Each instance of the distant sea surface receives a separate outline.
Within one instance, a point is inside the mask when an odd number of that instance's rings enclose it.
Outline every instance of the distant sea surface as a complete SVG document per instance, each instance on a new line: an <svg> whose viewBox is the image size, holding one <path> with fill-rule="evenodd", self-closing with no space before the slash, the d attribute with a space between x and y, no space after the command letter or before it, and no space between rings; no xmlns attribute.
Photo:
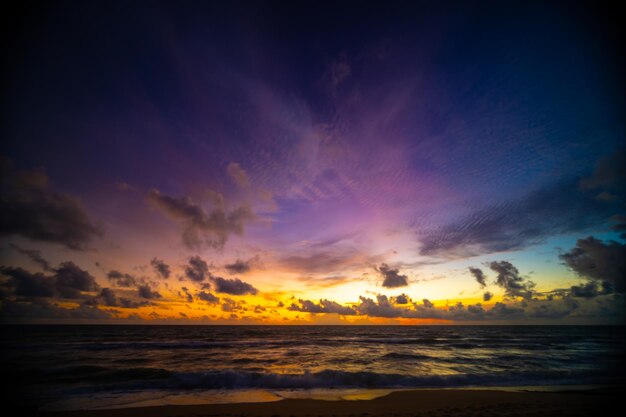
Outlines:
<svg viewBox="0 0 626 417"><path fill-rule="evenodd" d="M625 327L570 326L423 326L419 327L339 326L89 326L4 326L0 347L5 381L13 381L13 395L48 408L91 408L199 402L257 401L334 391L348 393L368 389L540 386L603 385L625 384L622 356L626 348Z"/></svg>

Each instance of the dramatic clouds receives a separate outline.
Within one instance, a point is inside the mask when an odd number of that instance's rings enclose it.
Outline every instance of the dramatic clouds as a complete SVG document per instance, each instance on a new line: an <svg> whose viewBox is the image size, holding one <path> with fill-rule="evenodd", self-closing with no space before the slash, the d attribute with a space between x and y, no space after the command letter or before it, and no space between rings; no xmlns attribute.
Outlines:
<svg viewBox="0 0 626 417"><path fill-rule="evenodd" d="M579 275L591 281L585 286L572 288L573 293L584 294L590 294L595 290L591 287L596 283L601 283L606 291L611 289L618 293L622 293L626 291L626 245L613 241L605 243L593 237L578 240L576 246L567 252L558 256L571 269Z"/></svg>
<svg viewBox="0 0 626 417"><path fill-rule="evenodd" d="M487 283L486 282L486 278L483 272L480 268L470 267L469 266L469 271L474 277L481 287L482 288L486 287Z"/></svg>
<svg viewBox="0 0 626 417"><path fill-rule="evenodd" d="M29 316L25 303L40 314L69 318L60 308L80 307L76 315L103 317L97 310L123 309L118 318L221 320L249 319L273 323L312 319L309 314L335 313L357 323L396 323L411 319L470 320L589 317L625 297L624 240L626 233L626 178L621 80L608 65L621 54L595 13L579 14L581 8L488 7L451 7L402 2L371 8L342 7L282 8L267 2L216 4L160 1L158 9L143 3L109 13L93 25L94 7L86 2L64 2L53 12L7 26L12 44L4 58L7 62L2 151L28 170L20 170L0 159L0 297L9 301L0 307ZM572 249L571 239L593 235L604 240L584 239ZM568 267L582 278L572 281Z"/></svg>
<svg viewBox="0 0 626 417"><path fill-rule="evenodd" d="M420 251L422 255L449 257L465 257L479 254L521 249L530 245L540 243L547 237L565 233L581 231L605 223L616 212L615 202L604 201L580 190L579 180L571 180L544 187L518 200L506 201L480 209L455 222L430 230L426 229L418 231L418 237L422 245Z"/></svg>
<svg viewBox="0 0 626 417"><path fill-rule="evenodd" d="M107 278L112 285L119 287L133 287L137 285L137 280L134 276L127 273L122 273L116 270L112 270L107 273Z"/></svg>
<svg viewBox="0 0 626 417"><path fill-rule="evenodd" d="M533 298L535 283L522 277L516 267L507 261L495 261L488 264L490 269L497 273L496 284L504 290L505 297L510 298L521 297L526 300Z"/></svg>
<svg viewBox="0 0 626 417"><path fill-rule="evenodd" d="M150 263L159 276L164 279L168 279L171 273L169 265L168 265L163 261L156 258L153 258L150 262Z"/></svg>
<svg viewBox="0 0 626 417"><path fill-rule="evenodd" d="M209 276L208 265L205 261L198 256L194 256L189 259L188 264L185 268L185 274L187 278L194 282L199 283L203 282Z"/></svg>
<svg viewBox="0 0 626 417"><path fill-rule="evenodd" d="M214 285L216 291L220 293L224 293L234 295L257 294L258 290L254 287L248 283L244 282L237 278L231 279L227 279L220 277L212 277L212 281Z"/></svg>
<svg viewBox="0 0 626 417"><path fill-rule="evenodd" d="M343 306L336 302L325 299L321 299L317 304L309 300L303 300L298 300L299 304L293 303L288 307L288 310L313 313L334 313L342 315L355 315L356 311L349 307Z"/></svg>
<svg viewBox="0 0 626 417"><path fill-rule="evenodd" d="M116 307L132 309L147 306L151 303L147 301L136 301L129 299L125 297L118 297L112 289L108 288L102 288L99 297L95 301L94 305L98 305L98 301L103 305L109 307Z"/></svg>
<svg viewBox="0 0 626 417"><path fill-rule="evenodd" d="M202 288L208 288L212 285L216 292L234 295L244 295L249 294L254 295L258 293L258 290L250 284L243 281L238 278L229 279L213 275L208 268L208 263L198 256L194 256L189 259L188 264L185 268L185 274L188 279L199 284L204 283Z"/></svg>
<svg viewBox="0 0 626 417"><path fill-rule="evenodd" d="M140 284L137 288L138 292L138 296L141 298L148 299L156 299L161 298L161 296L159 292L153 290L149 285L145 284L141 285Z"/></svg>
<svg viewBox="0 0 626 417"><path fill-rule="evenodd" d="M244 274L248 272L252 269L259 266L260 262L259 256L255 256L245 261L238 259L232 263L224 265L224 268L231 274Z"/></svg>
<svg viewBox="0 0 626 417"><path fill-rule="evenodd" d="M194 203L190 197L179 198L166 195L155 189L149 192L148 201L172 219L181 223L184 227L182 238L184 245L191 249L200 249L206 246L218 249L223 247L231 234L243 235L245 224L255 218L251 208L247 205L242 205L228 213L219 206L208 212L202 207Z"/></svg>
<svg viewBox="0 0 626 417"><path fill-rule="evenodd" d="M386 288L393 288L407 286L408 284L408 276L399 274L399 269L390 268L387 264L383 263L377 269L383 278L382 286Z"/></svg>
<svg viewBox="0 0 626 417"><path fill-rule="evenodd" d="M204 291L201 291L196 294L197 298L208 303L209 304L215 304L219 303L219 298L216 296L208 292Z"/></svg>
<svg viewBox="0 0 626 417"><path fill-rule="evenodd" d="M54 297L66 299L79 299L84 297L84 293L98 291L99 287L92 275L71 262L63 262L54 270L52 275L47 275L40 273L31 273L21 268L7 267L1 267L0 272L9 279L5 284L11 294L22 297L35 297L50 298Z"/></svg>
<svg viewBox="0 0 626 417"><path fill-rule="evenodd" d="M1 159L0 164L1 179L0 194L0 236L20 235L35 241L51 242L60 244L75 250L84 250L93 239L102 235L102 230L94 225L78 200L68 195L51 190L46 173L42 170L24 171L15 171L11 165L6 159Z"/></svg>

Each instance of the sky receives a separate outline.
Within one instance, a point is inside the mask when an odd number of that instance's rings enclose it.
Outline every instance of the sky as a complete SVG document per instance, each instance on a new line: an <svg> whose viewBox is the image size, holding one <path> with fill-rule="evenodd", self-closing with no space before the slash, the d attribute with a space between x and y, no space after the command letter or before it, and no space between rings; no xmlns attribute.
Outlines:
<svg viewBox="0 0 626 417"><path fill-rule="evenodd" d="M380 2L358 5L340 2L138 2L26 4L3 20L2 123L0 225L0 321L9 322L236 324L606 324L623 323L626 267L626 153L621 53L616 11L587 4L554 5L533 3L513 6L487 2Z"/></svg>

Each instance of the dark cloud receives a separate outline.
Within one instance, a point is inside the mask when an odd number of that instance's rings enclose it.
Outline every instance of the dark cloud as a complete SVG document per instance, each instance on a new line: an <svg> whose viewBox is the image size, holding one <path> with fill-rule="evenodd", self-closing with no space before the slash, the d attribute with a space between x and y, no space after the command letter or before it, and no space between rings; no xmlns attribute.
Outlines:
<svg viewBox="0 0 626 417"><path fill-rule="evenodd" d="M258 290L254 287L248 283L244 282L237 278L231 279L227 279L220 277L212 277L212 281L215 287L215 291L222 293L225 293L233 295L257 294Z"/></svg>
<svg viewBox="0 0 626 417"><path fill-rule="evenodd" d="M610 241L607 243L593 237L586 237L588 238L578 240L575 247L568 252L559 255L559 258L564 261L565 265L582 277L602 284L604 288L603 291L608 291L611 287L615 292L622 293L626 292L626 245L615 241Z"/></svg>
<svg viewBox="0 0 626 417"><path fill-rule="evenodd" d="M168 279L171 273L169 265L167 264L163 261L156 258L153 258L150 262L151 265L159 276L164 279Z"/></svg>
<svg viewBox="0 0 626 417"><path fill-rule="evenodd" d="M626 241L626 216L618 215L615 216L611 219L617 222L617 224L614 224L611 228L612 230L620 233L620 238L625 239Z"/></svg>
<svg viewBox="0 0 626 417"><path fill-rule="evenodd" d="M64 308L52 303L47 299L33 299L28 301L20 300L5 300L0 307L0 316L3 320L19 322L27 322L31 320L83 320L88 321L110 319L114 317L114 311L105 311L96 307L82 304L76 308Z"/></svg>
<svg viewBox="0 0 626 417"><path fill-rule="evenodd" d="M596 198L610 201L615 200L623 200L626 196L626 149L623 148L618 150L613 154L599 161L592 175L588 178L581 180L580 184L581 188L598 192Z"/></svg>
<svg viewBox="0 0 626 417"><path fill-rule="evenodd" d="M86 271L80 268L71 262L64 262L58 268L53 270L55 274L49 275L45 275L41 273L31 273L21 268L5 267L0 267L0 272L9 278L6 285L14 295L21 297L48 298L57 297L71 299L78 299L83 298L83 292L91 292L98 291L99 287L96 282L93 276Z"/></svg>
<svg viewBox="0 0 626 417"><path fill-rule="evenodd" d="M496 284L505 290L505 297L511 298L520 297L526 300L531 299L535 293L534 290L535 283L522 277L519 273L518 269L508 261L496 261L488 263L489 268L497 273Z"/></svg>
<svg viewBox="0 0 626 417"><path fill-rule="evenodd" d="M481 288L483 288L487 286L486 279L486 277L483 272L480 268L473 267L469 267L469 271L474 277L476 281L480 284Z"/></svg>
<svg viewBox="0 0 626 417"><path fill-rule="evenodd" d="M483 294L483 299L485 302L489 301L493 298L493 294L491 292L487 291Z"/></svg>
<svg viewBox="0 0 626 417"><path fill-rule="evenodd" d="M37 250L24 249L14 244L10 244L11 247L18 252L30 258L33 262L37 264L45 271L51 271L52 269L48 261L42 257L41 252Z"/></svg>
<svg viewBox="0 0 626 417"><path fill-rule="evenodd" d="M55 282L54 277L46 276L41 273L31 273L21 268L3 267L0 270L4 276L10 277L7 286L12 289L13 293L18 296L25 297L53 297L55 294Z"/></svg>
<svg viewBox="0 0 626 417"><path fill-rule="evenodd" d="M339 303L325 299L321 299L317 304L309 300L303 300L298 300L299 304L293 303L288 308L288 310L312 313L334 313L342 315L355 315L356 311L350 307L340 305Z"/></svg>
<svg viewBox="0 0 626 417"><path fill-rule="evenodd" d="M405 317L412 314L410 310L394 306L386 295L376 295L376 300L367 297L359 296L359 302L355 307L356 312L361 315L365 315L373 317L383 317L388 318Z"/></svg>
<svg viewBox="0 0 626 417"><path fill-rule="evenodd" d="M206 302L209 304L215 304L219 303L220 299L216 296L208 292L203 291L199 292L198 292L196 296L201 300Z"/></svg>
<svg viewBox="0 0 626 417"><path fill-rule="evenodd" d="M194 256L189 259L188 264L185 269L185 274L191 281L199 283L204 281L210 276L207 263L203 259L198 256Z"/></svg>
<svg viewBox="0 0 626 417"><path fill-rule="evenodd" d="M80 298L82 292L91 292L99 290L99 287L96 282L94 277L86 271L80 268L72 262L64 262L56 269L54 277L56 282L56 288L59 294L63 298Z"/></svg>
<svg viewBox="0 0 626 417"><path fill-rule="evenodd" d="M101 229L93 225L84 209L78 200L66 194L53 191L49 187L47 175L43 170L23 171L14 171L10 163L5 160L0 160L1 177L0 198L0 236L19 235L34 240L61 244L71 249L78 250L84 250L93 239L102 235Z"/></svg>
<svg viewBox="0 0 626 417"><path fill-rule="evenodd" d="M569 294L571 297L586 298L593 298L604 293L605 293L600 287L596 281L590 281L583 284L571 286Z"/></svg>
<svg viewBox="0 0 626 417"><path fill-rule="evenodd" d="M243 310L243 306L244 302L238 302L232 299L228 298L223 298L223 303L221 306L221 310L225 312L230 312L239 311Z"/></svg>
<svg viewBox="0 0 626 417"><path fill-rule="evenodd" d="M181 289L183 292L186 298L186 301L189 303L193 302L193 297L188 288L186 287L182 287Z"/></svg>
<svg viewBox="0 0 626 417"><path fill-rule="evenodd" d="M547 237L572 232L582 231L591 227L605 224L610 217L615 214L616 206L615 202L602 201L587 192L581 191L578 180L572 180L547 187L534 192L519 200L510 201L480 209L453 223L436 229L420 231L418 237L421 242L420 254L424 255L448 257L463 257L496 252L520 249L541 242Z"/></svg>
<svg viewBox="0 0 626 417"><path fill-rule="evenodd" d="M117 298L113 290L109 288L102 288L101 292L100 293L100 297L102 300L104 305L106 306L110 306L114 307L119 305L118 304Z"/></svg>
<svg viewBox="0 0 626 417"><path fill-rule="evenodd" d="M134 276L127 273L122 273L116 270L112 270L107 273L107 279L114 285L118 287L126 287L128 288L136 286L137 282L136 278Z"/></svg>
<svg viewBox="0 0 626 417"><path fill-rule="evenodd" d="M497 301L493 308L489 311L491 316L497 318L502 318L507 319L505 318L524 317L524 309L519 307L511 306Z"/></svg>
<svg viewBox="0 0 626 417"><path fill-rule="evenodd" d="M463 321L482 321L486 320L505 321L516 321L530 318L545 319L558 319L572 315L592 317L619 315L623 308L623 299L619 304L612 299L617 297L605 297L598 300L598 303L592 303L586 300L578 301L569 296L558 300L549 301L536 298L508 303L496 302L492 308L486 309L479 303L467 306L460 302L444 307L436 308L429 300L424 299L422 304L413 303L405 307L394 304L393 300L379 293L374 299L361 296L358 303L353 306L345 306L330 300L322 300L318 303L307 300L300 300L296 303L292 303L287 310L306 312L314 314L323 313L336 313L342 315L352 315L374 317L393 318L437 319Z"/></svg>
<svg viewBox="0 0 626 417"><path fill-rule="evenodd" d="M383 263L376 270L380 273L383 278L382 286L386 288L395 288L409 285L408 284L408 276L399 274L399 269L390 268L387 264Z"/></svg>
<svg viewBox="0 0 626 417"><path fill-rule="evenodd" d="M241 206L228 213L220 207L216 208L209 212L205 211L203 207L194 203L189 197L176 198L161 193L157 190L151 190L148 197L149 202L162 211L174 220L182 223L184 227L182 238L186 247L193 249L199 249L206 246L218 249L222 248L231 234L242 235L246 223L254 219L254 215L250 207L246 205Z"/></svg>
<svg viewBox="0 0 626 417"><path fill-rule="evenodd" d="M102 304L102 305L111 307L132 308L136 308L145 306L150 305L150 302L144 301L134 301L124 297L120 297L118 298L113 290L109 288L103 288L100 293L99 298Z"/></svg>
<svg viewBox="0 0 626 417"><path fill-rule="evenodd" d="M161 294L156 291L152 290L150 286L146 284L142 285L139 285L137 288L139 298L140 297L146 299L154 299L161 298Z"/></svg>
<svg viewBox="0 0 626 417"><path fill-rule="evenodd" d="M251 258L246 261L238 259L234 262L230 264L225 265L224 268L231 274L244 274L248 272L252 269L255 264L259 262L259 256L254 256L256 257Z"/></svg>
<svg viewBox="0 0 626 417"><path fill-rule="evenodd" d="M405 294L401 294L393 298L393 300L396 304L403 305L407 304L410 302L410 298Z"/></svg>

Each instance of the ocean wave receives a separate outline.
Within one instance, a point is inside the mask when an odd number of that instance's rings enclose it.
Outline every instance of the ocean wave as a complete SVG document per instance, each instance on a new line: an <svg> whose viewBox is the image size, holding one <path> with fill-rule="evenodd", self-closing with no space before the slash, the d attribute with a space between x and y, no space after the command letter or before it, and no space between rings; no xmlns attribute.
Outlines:
<svg viewBox="0 0 626 417"><path fill-rule="evenodd" d="M508 373L504 375L496 373L443 375L428 375L414 376L394 373L356 372L333 370L324 370L317 372L307 372L300 374L284 374L231 371L178 373L172 375L161 388L174 389L242 389L251 388L284 389L341 388L401 388L491 386L556 384L557 385L592 383L607 376L594 371L564 372L550 371L539 374L535 373Z"/></svg>

